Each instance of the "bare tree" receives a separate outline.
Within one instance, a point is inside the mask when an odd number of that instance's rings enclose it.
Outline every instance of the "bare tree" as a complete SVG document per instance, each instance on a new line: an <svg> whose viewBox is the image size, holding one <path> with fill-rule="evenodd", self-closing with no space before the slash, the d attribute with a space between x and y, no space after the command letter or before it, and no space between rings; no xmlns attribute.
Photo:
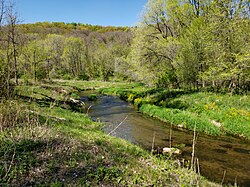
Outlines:
<svg viewBox="0 0 250 187"><path fill-rule="evenodd" d="M4 16L5 10L5 1L4 0L0 0L0 30L1 28Z"/></svg>
<svg viewBox="0 0 250 187"><path fill-rule="evenodd" d="M19 47L20 47L18 43L19 37L20 36L17 31L18 18L17 14L15 10L15 3L11 0L0 0L0 55L0 95L5 97L8 98L10 97L11 89L11 78L15 77L15 83L18 84L18 55Z"/></svg>
<svg viewBox="0 0 250 187"><path fill-rule="evenodd" d="M5 94L6 89L8 89L8 81L6 80L6 76L7 74L5 70L6 70L5 61L5 55L2 53L0 57L0 96L6 95ZM6 11L5 0L0 0L0 45L0 50L3 50L5 46L4 45L4 35L5 33L3 27L4 29L4 25L5 15Z"/></svg>
<svg viewBox="0 0 250 187"><path fill-rule="evenodd" d="M19 22L18 18L17 13L15 10L15 3L11 1L10 1L8 5L6 13L7 31L7 39L10 46L9 47L10 51L11 50L10 56L11 55L13 61L14 75L16 84L18 85L18 60L17 62L19 44L18 41L19 35L17 27L17 25Z"/></svg>

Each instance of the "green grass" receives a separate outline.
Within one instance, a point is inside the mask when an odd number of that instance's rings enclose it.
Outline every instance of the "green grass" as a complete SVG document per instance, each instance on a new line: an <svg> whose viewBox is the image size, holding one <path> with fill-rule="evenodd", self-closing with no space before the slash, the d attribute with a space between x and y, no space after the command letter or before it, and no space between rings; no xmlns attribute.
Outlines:
<svg viewBox="0 0 250 187"><path fill-rule="evenodd" d="M250 99L249 95L238 95L220 94L205 92L188 92L181 90L171 90L157 89L141 86L135 86L128 88L105 88L101 89L102 93L117 95L123 99L133 103L144 113L164 121L173 123L174 125L178 125L193 131L195 125L198 131L213 135L226 134L241 137L250 138Z"/></svg>
<svg viewBox="0 0 250 187"><path fill-rule="evenodd" d="M20 99L0 103L0 118L1 122L0 143L0 186L111 186L190 186L199 184L203 186L217 186L205 180L190 170L179 166L178 161L168 158L157 158L141 148L126 141L104 134L101 129L103 124L94 122L85 114L71 107L69 102L65 102L65 97L78 96L77 91L89 88L90 83L86 82L79 82L76 84L72 81L63 82L57 81L51 85L47 83L39 85L21 86L17 89ZM59 92L58 90L66 89L67 94ZM131 87L131 85L125 84L119 84L123 87ZM91 84L102 86L100 82ZM102 84L107 87L107 82ZM5 119L11 120L10 122Z"/></svg>
<svg viewBox="0 0 250 187"><path fill-rule="evenodd" d="M68 80L54 80L55 83L61 86L68 86L81 90L91 90L103 88L110 88L114 87L125 88L129 85L130 86L135 86L138 84L134 83L128 83L116 82L112 82L94 81L86 81Z"/></svg>
<svg viewBox="0 0 250 187"><path fill-rule="evenodd" d="M199 117L199 116L187 111L184 111L176 109L171 109L153 105L145 104L141 106L140 111L141 111L149 115L157 118L163 120L161 121L169 122L183 126L183 128L187 128L193 131L195 127L199 132L209 133L207 134L219 135L220 133L220 129L215 126L211 124L209 120L205 118L205 119Z"/></svg>

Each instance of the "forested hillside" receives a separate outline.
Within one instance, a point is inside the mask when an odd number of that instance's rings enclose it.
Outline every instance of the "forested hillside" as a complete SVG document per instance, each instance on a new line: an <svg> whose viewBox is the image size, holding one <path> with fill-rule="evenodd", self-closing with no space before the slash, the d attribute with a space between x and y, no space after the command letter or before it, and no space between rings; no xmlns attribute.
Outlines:
<svg viewBox="0 0 250 187"><path fill-rule="evenodd" d="M18 25L15 15L9 15L10 17L3 23L1 37L2 37L1 58L3 62L1 67L2 75L1 80L6 82L6 76L10 79L15 77L17 85L19 78L26 80L31 79L35 81L45 79L59 78L66 79L70 79L91 80L95 79L102 80L107 80L114 75L115 69L115 65L119 63L120 59L125 58L128 54L131 41L131 32L126 28L104 27L78 24L50 23L23 24ZM9 84L2 84L2 86L7 85ZM14 20L10 20L13 16ZM9 68L9 72L5 70ZM8 24L9 21L13 21L12 22Z"/></svg>
<svg viewBox="0 0 250 187"><path fill-rule="evenodd" d="M87 24L55 22L51 23L47 22L31 24L20 24L19 20L13 6L6 7L6 11L2 11L1 22L1 81L6 82L0 85L8 87L10 78L15 78L17 85L19 77L25 80L32 79L37 80L55 78L89 80L108 80L113 77L146 82L150 85L156 85L160 87L195 89L208 88L215 91L219 91L241 93L249 90L250 62L250 38L249 1L182 1L150 0L145 7L141 23L136 28L120 27L112 27L92 26Z"/></svg>

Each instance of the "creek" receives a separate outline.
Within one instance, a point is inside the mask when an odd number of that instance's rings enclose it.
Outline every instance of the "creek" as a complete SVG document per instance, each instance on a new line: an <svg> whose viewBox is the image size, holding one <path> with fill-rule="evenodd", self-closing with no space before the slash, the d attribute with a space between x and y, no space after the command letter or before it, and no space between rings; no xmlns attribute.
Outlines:
<svg viewBox="0 0 250 187"><path fill-rule="evenodd" d="M87 96L94 91L87 91L83 93L82 99L87 106L91 106L88 112L91 117L94 121L99 121L107 123L103 129L106 133L110 133L114 128L115 130L111 135L125 139L148 150L151 150L154 135L155 137L155 148L169 147L170 141L170 132L171 134L171 145L174 147L179 147L183 151L182 156L185 160L191 160L193 132L176 128L167 123L161 122L161 121L142 114L131 104L115 96L99 95L98 96L96 101L88 101ZM195 154L199 161L199 166L201 175L212 181L219 183L221 183L224 175L224 180L223 184L229 184L233 185L236 183L240 186L250 186L250 145L248 141L226 136L215 137L202 134L198 134L197 141L195 147ZM116 130L115 128L120 124L120 125Z"/></svg>

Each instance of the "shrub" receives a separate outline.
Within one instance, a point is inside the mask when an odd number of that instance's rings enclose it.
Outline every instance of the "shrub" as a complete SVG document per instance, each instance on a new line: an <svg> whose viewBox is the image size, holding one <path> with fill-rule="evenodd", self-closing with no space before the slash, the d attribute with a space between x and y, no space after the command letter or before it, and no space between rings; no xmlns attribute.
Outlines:
<svg viewBox="0 0 250 187"><path fill-rule="evenodd" d="M0 103L0 131L4 131L6 129L13 128L17 126L23 126L21 125L27 123L29 118L26 117L28 117L26 113L25 115L24 109L20 106L19 105L17 101L5 101Z"/></svg>
<svg viewBox="0 0 250 187"><path fill-rule="evenodd" d="M64 74L62 78L65 80L71 80L72 78L70 74Z"/></svg>
<svg viewBox="0 0 250 187"><path fill-rule="evenodd" d="M90 101L94 101L97 100L97 95L95 94L90 94L88 97L89 102Z"/></svg>

